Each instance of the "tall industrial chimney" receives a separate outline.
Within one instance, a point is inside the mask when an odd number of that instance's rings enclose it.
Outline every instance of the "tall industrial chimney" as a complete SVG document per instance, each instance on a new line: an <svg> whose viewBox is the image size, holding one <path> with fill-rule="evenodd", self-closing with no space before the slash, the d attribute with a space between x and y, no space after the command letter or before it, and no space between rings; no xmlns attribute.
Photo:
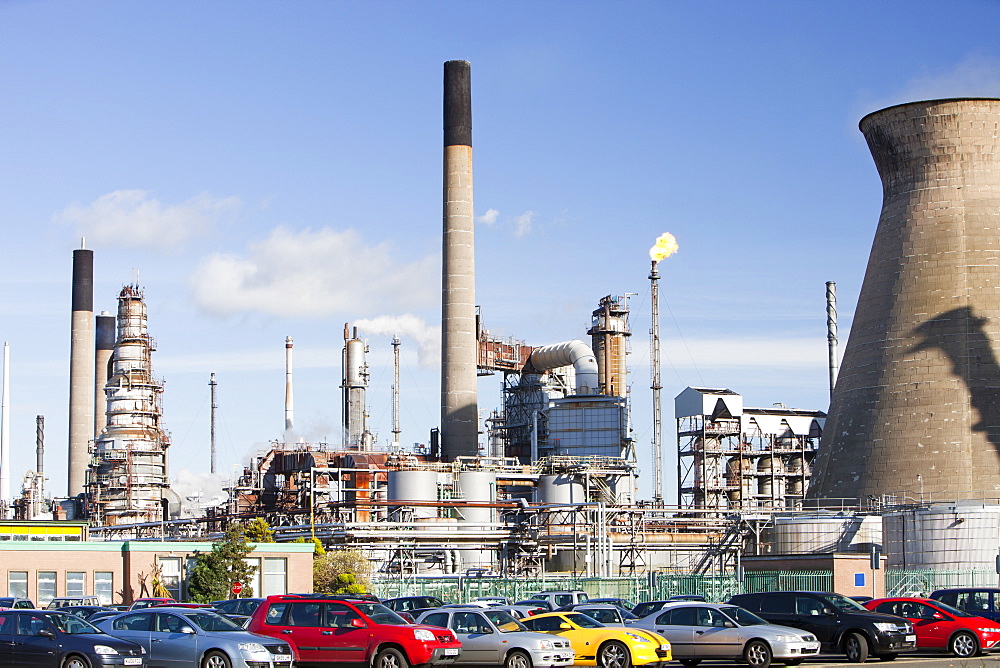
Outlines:
<svg viewBox="0 0 1000 668"><path fill-rule="evenodd" d="M477 338L475 305L474 220L472 169L471 79L470 63L466 61L449 61L444 64L443 268L442 277L442 396L441 443L442 459L449 462L458 456L478 456Z"/></svg>
<svg viewBox="0 0 1000 668"><path fill-rule="evenodd" d="M105 412L106 402L105 387L109 377L111 360L115 346L116 334L116 317L108 311L103 311L96 318L95 359L95 427L94 438L99 437L106 423L106 416Z"/></svg>
<svg viewBox="0 0 1000 668"><path fill-rule="evenodd" d="M1000 246L997 242L1000 225L1000 99L947 99L902 104L869 114L860 122L883 184L883 205L848 342L845 349L808 497L831 504L833 499L861 500L889 493L916 498L920 491L940 501L996 494L1000 486L1000 368L995 351L1000 336Z"/></svg>
<svg viewBox="0 0 1000 668"><path fill-rule="evenodd" d="M287 336L285 342L285 431L289 432L293 430L294 426L293 411L292 360L293 340L291 336Z"/></svg>
<svg viewBox="0 0 1000 668"><path fill-rule="evenodd" d="M88 446L94 435L94 361L95 357L93 311L93 251L81 248L73 252L72 307L70 365L68 477L67 495L74 497L84 492L89 457Z"/></svg>

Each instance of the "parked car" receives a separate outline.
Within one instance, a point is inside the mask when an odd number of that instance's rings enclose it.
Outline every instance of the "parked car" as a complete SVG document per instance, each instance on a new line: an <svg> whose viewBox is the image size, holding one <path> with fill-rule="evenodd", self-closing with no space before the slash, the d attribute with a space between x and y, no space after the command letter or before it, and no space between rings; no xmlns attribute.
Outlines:
<svg viewBox="0 0 1000 668"><path fill-rule="evenodd" d="M1000 651L1000 623L955 608L940 601L909 597L898 597L873 600L863 603L868 610L904 617L910 621L916 633L918 649L930 649L947 651L959 658L977 657L982 651Z"/></svg>
<svg viewBox="0 0 1000 668"><path fill-rule="evenodd" d="M642 602L638 603L631 611L632 613L641 618L660 610L668 603L672 602L665 599L656 601Z"/></svg>
<svg viewBox="0 0 1000 668"><path fill-rule="evenodd" d="M671 659L671 647L666 638L649 630L606 626L587 616L576 612L553 612L534 616L521 621L528 629L561 636L569 640L576 655L573 665L596 666L603 668L628 668L632 666L657 666Z"/></svg>
<svg viewBox="0 0 1000 668"><path fill-rule="evenodd" d="M14 597L0 597L0 610L9 609L35 609L36 607L30 599Z"/></svg>
<svg viewBox="0 0 1000 668"><path fill-rule="evenodd" d="M129 607L128 610L138 610L166 603L178 603L175 599L171 598L157 597L145 597L141 598L135 599Z"/></svg>
<svg viewBox="0 0 1000 668"><path fill-rule="evenodd" d="M705 596L696 594L679 594L670 596L667 600L670 602L686 601L701 602L706 602Z"/></svg>
<svg viewBox="0 0 1000 668"><path fill-rule="evenodd" d="M554 609L571 604L582 603L588 601L589 597L587 593L581 590L549 590L533 594L527 597L532 600L544 600L550 602Z"/></svg>
<svg viewBox="0 0 1000 668"><path fill-rule="evenodd" d="M418 619L419 623L451 629L462 643L461 663L497 666L501 665L505 668L543 668L555 666L568 666L573 664L574 653L568 640L530 631L508 613L491 607L484 609L444 609L425 611Z"/></svg>
<svg viewBox="0 0 1000 668"><path fill-rule="evenodd" d="M100 606L100 601L98 597L94 596L77 596L75 597L56 597L51 600L46 607L46 609L58 609L69 606Z"/></svg>
<svg viewBox="0 0 1000 668"><path fill-rule="evenodd" d="M213 608L220 614L241 626L245 626L252 614L256 609L265 599L261 598L243 598L239 599L222 600L212 602Z"/></svg>
<svg viewBox="0 0 1000 668"><path fill-rule="evenodd" d="M491 606L502 606L511 605L511 601L508 597L498 596L481 596L474 599L473 600L477 602L484 602Z"/></svg>
<svg viewBox="0 0 1000 668"><path fill-rule="evenodd" d="M438 598L430 596L407 596L388 599L382 602L388 608L398 613L403 612L409 613L415 618L419 616L424 611L440 607L447 603Z"/></svg>
<svg viewBox="0 0 1000 668"><path fill-rule="evenodd" d="M150 666L199 666L203 668L290 668L292 664L292 649L286 640L280 640L249 633L213 611L199 609L156 607L120 613L99 623L98 627L110 635L141 645L146 651Z"/></svg>
<svg viewBox="0 0 1000 668"><path fill-rule="evenodd" d="M940 589L932 592L929 598L940 601L957 609L992 620L1000 620L1000 589L979 587L980 588L958 588Z"/></svg>
<svg viewBox="0 0 1000 668"><path fill-rule="evenodd" d="M368 601L338 599L320 595L278 595L269 597L252 615L247 630L287 641L292 644L298 662L346 663L365 664L371 668L404 668L419 664L441 665L456 663L461 651L461 644L452 631L442 628L410 624L399 615L382 604Z"/></svg>
<svg viewBox="0 0 1000 668"><path fill-rule="evenodd" d="M612 604L593 604L589 602L572 606L570 611L582 613L608 626L625 626L640 618L630 612Z"/></svg>
<svg viewBox="0 0 1000 668"><path fill-rule="evenodd" d="M590 598L586 603L597 604L610 604L615 605L625 610L631 611L635 606L633 602L627 599L621 598Z"/></svg>
<svg viewBox="0 0 1000 668"><path fill-rule="evenodd" d="M526 599L524 600L517 601L513 604L516 606L530 606L540 608L550 612L554 610L554 606L550 601L542 599Z"/></svg>
<svg viewBox="0 0 1000 668"><path fill-rule="evenodd" d="M123 611L112 610L110 611L101 611L93 613L86 621L94 626L98 626L100 622L120 614Z"/></svg>
<svg viewBox="0 0 1000 668"><path fill-rule="evenodd" d="M780 591L734 595L727 603L745 608L771 623L801 629L815 635L822 644L822 651L843 653L850 662L864 663L871 654L883 660L893 660L900 653L916 650L916 637L911 623L900 617L872 612L845 596L830 592Z"/></svg>
<svg viewBox="0 0 1000 668"><path fill-rule="evenodd" d="M732 605L681 601L668 604L660 610L633 623L629 629L644 628L662 635L670 641L673 657L686 666L695 666L702 661L715 659L743 661L753 668L766 668L775 660L786 665L797 665L806 658L818 654L821 644L814 635L797 629L772 624L742 608Z"/></svg>
<svg viewBox="0 0 1000 668"><path fill-rule="evenodd" d="M76 615L84 619L89 621L92 616L100 612L109 612L116 615L118 611L112 609L104 606L80 605L78 606L65 606L58 609L61 611Z"/></svg>
<svg viewBox="0 0 1000 668"><path fill-rule="evenodd" d="M145 650L137 644L108 635L84 620L72 614L56 611L32 611L8 610L0 613L0 664L7 666L30 666L40 668L88 668L92 666L144 666L146 661Z"/></svg>

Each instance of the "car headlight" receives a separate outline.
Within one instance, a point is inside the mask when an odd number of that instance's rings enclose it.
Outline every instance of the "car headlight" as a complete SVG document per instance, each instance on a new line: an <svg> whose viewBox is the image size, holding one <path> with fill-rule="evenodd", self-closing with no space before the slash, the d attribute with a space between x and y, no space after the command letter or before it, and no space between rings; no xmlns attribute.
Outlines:
<svg viewBox="0 0 1000 668"><path fill-rule="evenodd" d="M416 640L429 641L434 641L435 639L434 633L427 629L414 629L414 637Z"/></svg>
<svg viewBox="0 0 1000 668"><path fill-rule="evenodd" d="M1000 628L994 627L980 627L976 629L981 632L994 633L1000 633Z"/></svg>
<svg viewBox="0 0 1000 668"><path fill-rule="evenodd" d="M626 633L625 635L633 639L638 642L642 642L647 643L652 641L647 638L636 634L630 633Z"/></svg>
<svg viewBox="0 0 1000 668"><path fill-rule="evenodd" d="M117 655L118 651L114 648L109 646L103 645L94 645L94 653L100 655Z"/></svg>
<svg viewBox="0 0 1000 668"><path fill-rule="evenodd" d="M895 623L877 622L873 625L877 628L876 629L882 632L888 632L897 631L899 625Z"/></svg>
<svg viewBox="0 0 1000 668"><path fill-rule="evenodd" d="M802 641L801 637L794 635L780 634L774 637L777 642L797 642Z"/></svg>
<svg viewBox="0 0 1000 668"><path fill-rule="evenodd" d="M244 652L255 653L260 653L267 652L266 648L262 645L258 643L238 643L238 649Z"/></svg>
<svg viewBox="0 0 1000 668"><path fill-rule="evenodd" d="M548 640L539 641L539 648L543 650L551 650L555 649L555 645L552 641Z"/></svg>

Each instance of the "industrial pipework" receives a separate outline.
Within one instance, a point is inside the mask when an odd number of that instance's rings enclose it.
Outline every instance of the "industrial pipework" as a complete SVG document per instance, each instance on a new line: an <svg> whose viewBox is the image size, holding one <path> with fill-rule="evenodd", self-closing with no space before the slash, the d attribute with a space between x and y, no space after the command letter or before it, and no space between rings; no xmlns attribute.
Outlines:
<svg viewBox="0 0 1000 668"><path fill-rule="evenodd" d="M577 395L589 395L598 393L599 381L598 364L593 351L587 344L579 340L572 340L567 342L535 348L529 359L530 371L542 372L560 367L573 365L575 373L575 391Z"/></svg>
<svg viewBox="0 0 1000 668"><path fill-rule="evenodd" d="M94 361L95 357L93 311L93 251L82 248L73 252L72 303L71 330L68 459L68 497L75 497L84 492L89 455L89 443L94 437Z"/></svg>
<svg viewBox="0 0 1000 668"><path fill-rule="evenodd" d="M444 64L444 167L443 212L442 313L441 447L442 459L451 461L460 456L478 456L477 335L475 304L474 220L472 169L471 84L470 63L466 61L449 61Z"/></svg>

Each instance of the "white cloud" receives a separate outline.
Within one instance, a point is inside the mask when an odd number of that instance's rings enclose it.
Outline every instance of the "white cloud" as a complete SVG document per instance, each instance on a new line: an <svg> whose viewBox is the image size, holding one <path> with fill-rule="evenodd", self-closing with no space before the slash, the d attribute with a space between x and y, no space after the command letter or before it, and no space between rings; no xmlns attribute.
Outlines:
<svg viewBox="0 0 1000 668"><path fill-rule="evenodd" d="M972 54L950 68L928 73L910 80L896 94L865 104L866 112L908 102L949 98L996 97L1000 94L1000 60L981 54Z"/></svg>
<svg viewBox="0 0 1000 668"><path fill-rule="evenodd" d="M491 208L487 210L485 214L476 219L478 222L487 225L493 225L497 220L499 216L499 211Z"/></svg>
<svg viewBox="0 0 1000 668"><path fill-rule="evenodd" d="M354 317L392 310L402 310L432 304L440 288L438 273L440 257L431 255L406 263L396 259L388 242L366 247L359 233L353 230L340 231L329 229L294 231L279 226L265 240L249 245L245 255L215 254L204 260L191 277L191 285L196 303L208 312L225 315L242 312L252 312L270 315L326 317L338 312Z"/></svg>
<svg viewBox="0 0 1000 668"><path fill-rule="evenodd" d="M380 316L370 319L359 320L353 323L362 332L372 335L396 335L403 336L413 339L418 345L418 359L421 367L432 367L440 364L440 347L441 335L440 326L430 326L423 319L411 314L405 314L400 316Z"/></svg>
<svg viewBox="0 0 1000 668"><path fill-rule="evenodd" d="M533 211L530 210L514 218L512 222L513 226L513 233L516 238L521 238L531 230L532 224L537 214Z"/></svg>
<svg viewBox="0 0 1000 668"><path fill-rule="evenodd" d="M111 246L163 248L174 248L209 229L221 218L235 213L242 204L238 197L219 198L203 193L179 204L168 205L150 196L150 192L143 190L118 190L101 196L89 205L71 204L53 216L55 222L75 226L78 234L86 237L92 246Z"/></svg>

